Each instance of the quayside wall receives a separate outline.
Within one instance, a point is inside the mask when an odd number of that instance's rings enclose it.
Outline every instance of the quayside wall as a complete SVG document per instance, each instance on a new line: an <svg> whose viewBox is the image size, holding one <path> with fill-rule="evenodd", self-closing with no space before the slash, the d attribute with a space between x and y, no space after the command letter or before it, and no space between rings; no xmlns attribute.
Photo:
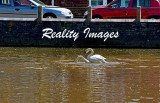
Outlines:
<svg viewBox="0 0 160 103"><path fill-rule="evenodd" d="M45 19L44 18L42 22L39 22L34 19L29 18L31 19L9 18L5 18L7 19L0 19L0 46L14 46L27 47L25 46L34 47L76 47L109 48L160 48L160 20L143 20L142 19L140 23L138 23L134 20L130 19L108 20L93 20L90 22L88 22L84 19Z"/></svg>

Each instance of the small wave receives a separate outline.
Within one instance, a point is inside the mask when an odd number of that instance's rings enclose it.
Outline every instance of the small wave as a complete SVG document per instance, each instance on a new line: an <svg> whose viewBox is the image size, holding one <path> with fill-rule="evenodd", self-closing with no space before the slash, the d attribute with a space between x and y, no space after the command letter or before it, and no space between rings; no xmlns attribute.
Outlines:
<svg viewBox="0 0 160 103"><path fill-rule="evenodd" d="M67 62L61 62L61 64L66 65L71 65L73 67L90 67L94 66L95 67L104 66L111 67L109 66L114 66L120 64L119 62L115 62L101 63L92 63L78 62L71 62L65 63Z"/></svg>
<svg viewBox="0 0 160 103"><path fill-rule="evenodd" d="M32 68L38 70L42 70L44 68Z"/></svg>
<svg viewBox="0 0 160 103"><path fill-rule="evenodd" d="M34 69L34 67L24 67L27 69Z"/></svg>
<svg viewBox="0 0 160 103"><path fill-rule="evenodd" d="M59 61L64 62L72 61L74 60L61 60Z"/></svg>
<svg viewBox="0 0 160 103"><path fill-rule="evenodd" d="M132 101L137 102L141 99L131 99Z"/></svg>
<svg viewBox="0 0 160 103"><path fill-rule="evenodd" d="M138 61L148 61L150 60L146 60L134 59L125 59L117 58L117 60L129 61L133 62Z"/></svg>
<svg viewBox="0 0 160 103"><path fill-rule="evenodd" d="M153 99L153 97L140 97L143 99Z"/></svg>
<svg viewBox="0 0 160 103"><path fill-rule="evenodd" d="M151 66L155 68L160 67L160 66Z"/></svg>
<svg viewBox="0 0 160 103"><path fill-rule="evenodd" d="M134 69L132 68L125 68L128 69Z"/></svg>
<svg viewBox="0 0 160 103"><path fill-rule="evenodd" d="M149 66L136 66L134 67L146 68Z"/></svg>

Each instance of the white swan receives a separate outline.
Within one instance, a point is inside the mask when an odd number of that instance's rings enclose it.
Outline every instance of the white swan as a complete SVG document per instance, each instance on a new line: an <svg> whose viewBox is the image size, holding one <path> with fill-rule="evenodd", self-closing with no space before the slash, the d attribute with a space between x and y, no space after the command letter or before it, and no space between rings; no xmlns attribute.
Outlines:
<svg viewBox="0 0 160 103"><path fill-rule="evenodd" d="M90 63L89 60L85 59L82 55L80 55L76 58L75 62L78 62L79 58L82 58L85 63Z"/></svg>
<svg viewBox="0 0 160 103"><path fill-rule="evenodd" d="M91 50L91 53L87 56L87 60L88 58L89 62L94 63L98 62L103 63L108 63L104 60L107 59L102 56L97 54L96 55L92 55L94 54L94 52L92 48L88 48L87 50L86 48L86 53L90 52Z"/></svg>

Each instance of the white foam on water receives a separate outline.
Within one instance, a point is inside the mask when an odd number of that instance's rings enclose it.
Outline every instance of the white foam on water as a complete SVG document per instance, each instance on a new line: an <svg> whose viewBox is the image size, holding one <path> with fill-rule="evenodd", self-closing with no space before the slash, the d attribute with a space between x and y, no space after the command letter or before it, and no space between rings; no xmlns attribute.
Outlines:
<svg viewBox="0 0 160 103"><path fill-rule="evenodd" d="M134 67L146 68L149 66L136 66Z"/></svg>
<svg viewBox="0 0 160 103"><path fill-rule="evenodd" d="M153 67L157 68L155 67L160 67L160 66L151 66Z"/></svg>
<svg viewBox="0 0 160 103"><path fill-rule="evenodd" d="M137 102L141 99L131 99L132 101Z"/></svg>
<svg viewBox="0 0 160 103"><path fill-rule="evenodd" d="M143 99L153 99L153 97L140 97Z"/></svg>

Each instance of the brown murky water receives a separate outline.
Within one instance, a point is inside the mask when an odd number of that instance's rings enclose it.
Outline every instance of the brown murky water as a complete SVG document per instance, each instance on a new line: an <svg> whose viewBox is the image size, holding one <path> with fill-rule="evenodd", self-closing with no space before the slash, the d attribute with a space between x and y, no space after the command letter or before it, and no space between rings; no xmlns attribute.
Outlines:
<svg viewBox="0 0 160 103"><path fill-rule="evenodd" d="M1 46L0 51L0 103L95 103L128 103L126 102L135 103L155 103L160 102L160 50L152 49L153 50L147 49L95 49L95 53L100 54L107 58L108 64L86 64L81 61L77 63L73 62L78 55L88 56L85 53L85 49L77 49L69 48L71 49L48 48L2 48Z"/></svg>

